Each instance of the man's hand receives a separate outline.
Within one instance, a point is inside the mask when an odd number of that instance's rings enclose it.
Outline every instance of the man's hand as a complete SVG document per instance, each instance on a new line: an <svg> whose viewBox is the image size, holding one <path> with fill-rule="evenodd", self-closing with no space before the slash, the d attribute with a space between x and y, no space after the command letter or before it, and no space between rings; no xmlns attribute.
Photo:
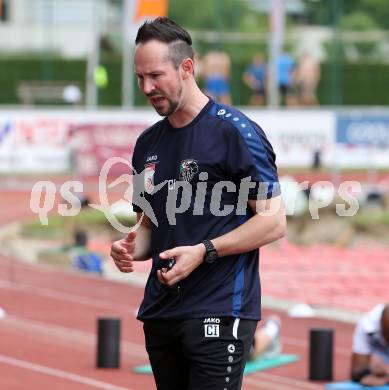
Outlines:
<svg viewBox="0 0 389 390"><path fill-rule="evenodd" d="M117 267L121 272L128 273L133 272L133 265L132 263L134 259L133 256L135 247L135 243L136 231L132 231L123 239L116 241L112 244L111 249L110 255L114 261L114 262Z"/></svg>
<svg viewBox="0 0 389 390"><path fill-rule="evenodd" d="M375 386L377 387L381 386L385 386L388 382L389 378L387 375L378 376L373 374L369 374L369 375L364 376L360 381L361 384L365 386Z"/></svg>
<svg viewBox="0 0 389 390"><path fill-rule="evenodd" d="M160 254L160 258L163 260L167 260L170 258L174 258L176 263L169 271L164 273L160 270L157 271L158 280L162 283L171 286L177 283L181 280L185 278L196 268L202 263L205 253L205 247L202 243L194 246L186 246L176 247L165 251Z"/></svg>

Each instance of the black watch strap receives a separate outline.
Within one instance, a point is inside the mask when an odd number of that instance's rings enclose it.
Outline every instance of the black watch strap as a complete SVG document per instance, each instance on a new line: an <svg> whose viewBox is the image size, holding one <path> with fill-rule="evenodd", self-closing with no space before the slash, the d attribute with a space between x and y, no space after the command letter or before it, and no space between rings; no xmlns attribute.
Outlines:
<svg viewBox="0 0 389 390"><path fill-rule="evenodd" d="M216 249L213 244L210 240L205 240L201 242L205 247L206 248L206 252L204 256L204 262L208 263L212 263L218 258L218 254Z"/></svg>

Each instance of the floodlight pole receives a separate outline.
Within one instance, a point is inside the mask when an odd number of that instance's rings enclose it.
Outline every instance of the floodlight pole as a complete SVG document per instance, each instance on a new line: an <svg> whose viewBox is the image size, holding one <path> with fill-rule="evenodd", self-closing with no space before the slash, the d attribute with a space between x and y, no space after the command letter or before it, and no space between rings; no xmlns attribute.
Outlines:
<svg viewBox="0 0 389 390"><path fill-rule="evenodd" d="M97 107L98 103L98 91L94 75L96 68L99 64L100 58L100 23L101 23L99 10L100 0L95 0L93 8L93 40L92 49L89 55L87 63L87 75L86 98L86 103L87 107L93 109Z"/></svg>
<svg viewBox="0 0 389 390"><path fill-rule="evenodd" d="M282 50L283 44L284 33L285 15L284 0L273 0L271 3L271 8L269 14L269 61L268 72L269 76L268 81L269 98L268 105L274 107L279 107L278 81L278 72L277 68L278 58Z"/></svg>
<svg viewBox="0 0 389 390"><path fill-rule="evenodd" d="M122 50L122 107L125 108L133 107L134 103L134 91L133 80L134 76L133 59L133 53L134 49L133 42L133 24L132 17L134 14L135 0L123 0L122 25L122 37L123 41Z"/></svg>

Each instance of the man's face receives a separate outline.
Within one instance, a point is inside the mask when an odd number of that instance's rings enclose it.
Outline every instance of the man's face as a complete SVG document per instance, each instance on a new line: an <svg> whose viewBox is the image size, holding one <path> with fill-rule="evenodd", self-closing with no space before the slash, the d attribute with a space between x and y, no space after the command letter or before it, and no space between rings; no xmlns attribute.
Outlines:
<svg viewBox="0 0 389 390"><path fill-rule="evenodd" d="M160 116L168 116L175 112L179 105L182 92L182 81L180 77L179 69L175 69L172 62L169 58L169 52L167 44L154 40L144 43L139 44L136 48L134 59L135 70L138 80L138 84L140 89L148 98L150 102L154 107Z"/></svg>

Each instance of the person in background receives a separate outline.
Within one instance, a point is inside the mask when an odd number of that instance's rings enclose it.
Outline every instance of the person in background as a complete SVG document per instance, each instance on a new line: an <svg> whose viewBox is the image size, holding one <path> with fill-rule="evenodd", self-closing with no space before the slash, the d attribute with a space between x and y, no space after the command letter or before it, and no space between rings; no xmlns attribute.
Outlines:
<svg viewBox="0 0 389 390"><path fill-rule="evenodd" d="M266 94L265 90L266 86L266 66L264 62L263 57L259 52L253 56L251 64L247 68L243 75L243 82L250 88L251 92L250 105L264 105L265 101Z"/></svg>
<svg viewBox="0 0 389 390"><path fill-rule="evenodd" d="M316 91L321 75L320 65L316 59L308 52L304 52L304 53L299 62L296 71L295 80L298 96L298 101L300 105L310 106L318 105L318 101L316 95Z"/></svg>
<svg viewBox="0 0 389 390"><path fill-rule="evenodd" d="M277 79L280 97L281 97L281 105L292 106L298 105L297 104L294 88L294 81L296 64L294 59L290 55L284 51L279 56L277 62Z"/></svg>
<svg viewBox="0 0 389 390"><path fill-rule="evenodd" d="M382 386L389 383L389 303L384 304L379 304L370 311L361 317L357 324L353 338L353 342L351 368L351 379L366 386Z"/></svg>
<svg viewBox="0 0 389 390"><path fill-rule="evenodd" d="M281 338L281 321L278 316L272 315L266 321L263 326L257 329L254 336L252 347L250 351L249 360L255 360L260 358L269 359L274 358L280 355L282 351Z"/></svg>
<svg viewBox="0 0 389 390"><path fill-rule="evenodd" d="M217 51L207 53L203 58L202 63L202 74L204 81L204 93L213 99L223 104L231 104L230 87L229 83L230 69L230 58L226 53Z"/></svg>

